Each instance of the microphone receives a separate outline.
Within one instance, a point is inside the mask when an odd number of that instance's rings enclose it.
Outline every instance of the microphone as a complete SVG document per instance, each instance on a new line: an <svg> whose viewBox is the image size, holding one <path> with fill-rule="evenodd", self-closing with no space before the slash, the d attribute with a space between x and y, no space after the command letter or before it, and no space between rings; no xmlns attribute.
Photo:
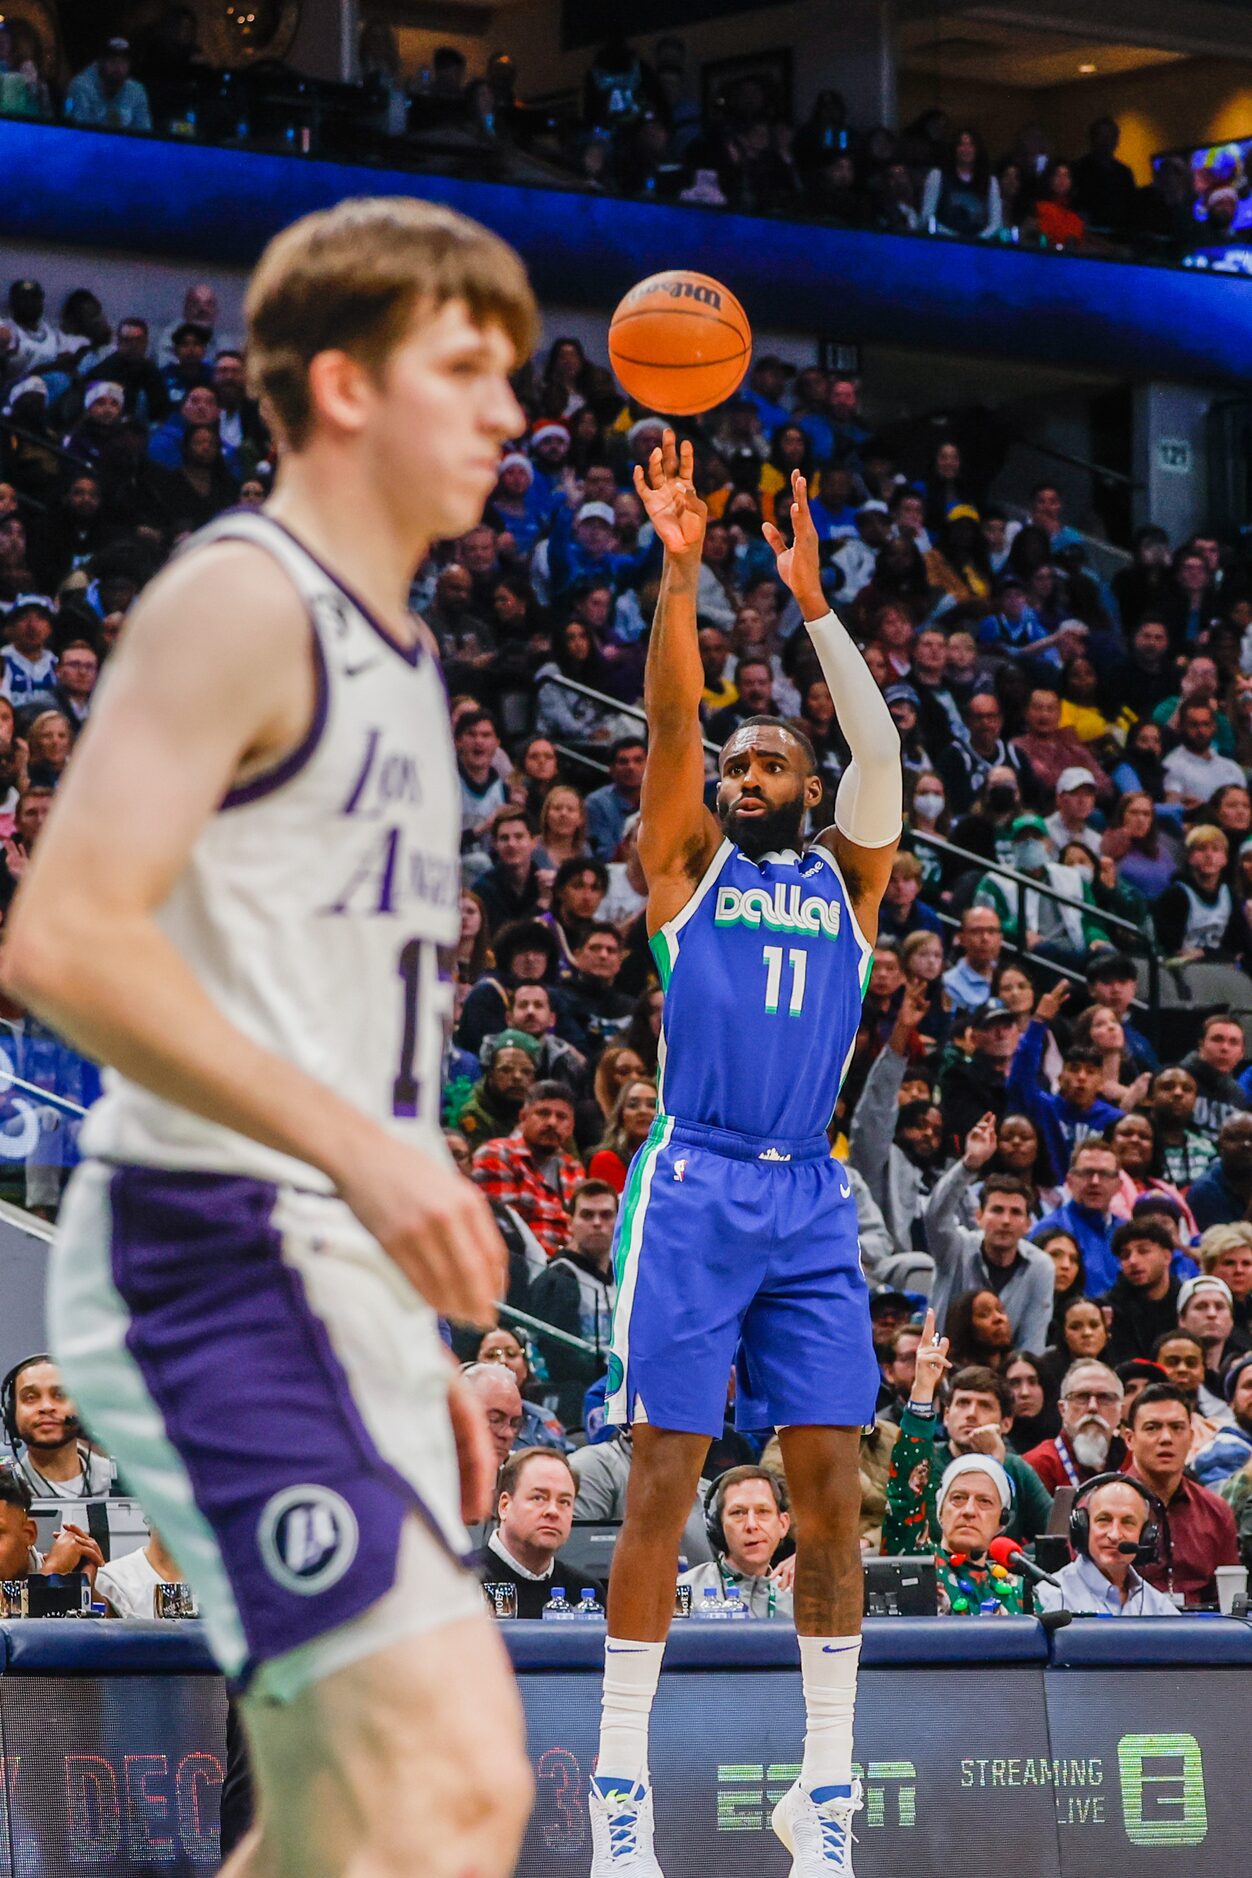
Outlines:
<svg viewBox="0 0 1252 1878"><path fill-rule="evenodd" d="M1028 1577L1032 1582L1048 1584L1060 1589L1057 1578L1044 1570L1025 1555L1017 1543L1006 1536L1000 1536L992 1540L987 1550L993 1561L1016 1575Z"/></svg>
<svg viewBox="0 0 1252 1878"><path fill-rule="evenodd" d="M1120 1541L1116 1548L1119 1554L1133 1558L1138 1555L1140 1548L1140 1541Z"/></svg>

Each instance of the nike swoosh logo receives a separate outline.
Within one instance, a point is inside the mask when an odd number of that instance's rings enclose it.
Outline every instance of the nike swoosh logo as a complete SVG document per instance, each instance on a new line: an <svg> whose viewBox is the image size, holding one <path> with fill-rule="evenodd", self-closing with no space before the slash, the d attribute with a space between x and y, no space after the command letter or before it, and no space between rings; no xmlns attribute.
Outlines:
<svg viewBox="0 0 1252 1878"><path fill-rule="evenodd" d="M837 1654L848 1653L857 1646L822 1646L822 1654Z"/></svg>
<svg viewBox="0 0 1252 1878"><path fill-rule="evenodd" d="M343 676L348 679L354 678L377 666L381 661L377 658L372 658L351 666L344 666L343 671Z"/></svg>
<svg viewBox="0 0 1252 1878"><path fill-rule="evenodd" d="M645 1648L618 1648L606 1645L606 1654L637 1654L646 1653Z"/></svg>

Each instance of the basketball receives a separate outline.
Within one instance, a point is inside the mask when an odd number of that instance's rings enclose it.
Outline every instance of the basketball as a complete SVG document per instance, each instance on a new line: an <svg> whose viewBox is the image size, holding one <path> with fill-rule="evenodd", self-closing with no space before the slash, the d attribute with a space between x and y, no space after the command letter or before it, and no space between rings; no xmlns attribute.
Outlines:
<svg viewBox="0 0 1252 1878"><path fill-rule="evenodd" d="M735 296L721 282L684 268L656 273L637 284L624 296L613 314L608 337L609 356L618 380L634 400L661 415L692 415L707 411L730 396L740 384L748 368L752 341L748 318Z"/></svg>

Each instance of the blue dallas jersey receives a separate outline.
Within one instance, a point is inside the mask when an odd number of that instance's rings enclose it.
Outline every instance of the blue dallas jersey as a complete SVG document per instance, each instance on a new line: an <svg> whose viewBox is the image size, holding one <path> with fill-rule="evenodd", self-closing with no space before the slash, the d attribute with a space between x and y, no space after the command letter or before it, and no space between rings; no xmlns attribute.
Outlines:
<svg viewBox="0 0 1252 1878"><path fill-rule="evenodd" d="M839 867L829 851L816 846L798 855L791 849L753 861L725 838L687 905L650 940L665 994L660 1045L660 1107L668 1116L761 1138L800 1140L825 1133L855 1042L872 952L856 922Z"/></svg>

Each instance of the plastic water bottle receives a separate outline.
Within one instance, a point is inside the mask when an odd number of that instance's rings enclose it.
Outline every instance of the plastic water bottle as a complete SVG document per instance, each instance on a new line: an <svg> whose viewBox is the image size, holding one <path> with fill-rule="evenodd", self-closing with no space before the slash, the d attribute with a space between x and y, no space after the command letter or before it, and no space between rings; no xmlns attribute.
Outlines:
<svg viewBox="0 0 1252 1878"><path fill-rule="evenodd" d="M580 1619L602 1619L604 1615L604 1608L599 1601L593 1587L585 1587L581 1589L580 1599L575 1608L575 1616Z"/></svg>
<svg viewBox="0 0 1252 1878"><path fill-rule="evenodd" d="M722 1599L715 1588L709 1587L704 1590L701 1602L693 1611L693 1617L707 1621L723 1621L725 1616Z"/></svg>
<svg viewBox="0 0 1252 1878"><path fill-rule="evenodd" d="M574 1621L576 1617L575 1609L567 1600L565 1588L560 1586L553 1586L550 1598L541 1612L541 1618L546 1621Z"/></svg>
<svg viewBox="0 0 1252 1878"><path fill-rule="evenodd" d="M750 1615L749 1608L741 1597L739 1587L733 1583L726 1587L725 1596L725 1619L732 1621L749 1619Z"/></svg>

